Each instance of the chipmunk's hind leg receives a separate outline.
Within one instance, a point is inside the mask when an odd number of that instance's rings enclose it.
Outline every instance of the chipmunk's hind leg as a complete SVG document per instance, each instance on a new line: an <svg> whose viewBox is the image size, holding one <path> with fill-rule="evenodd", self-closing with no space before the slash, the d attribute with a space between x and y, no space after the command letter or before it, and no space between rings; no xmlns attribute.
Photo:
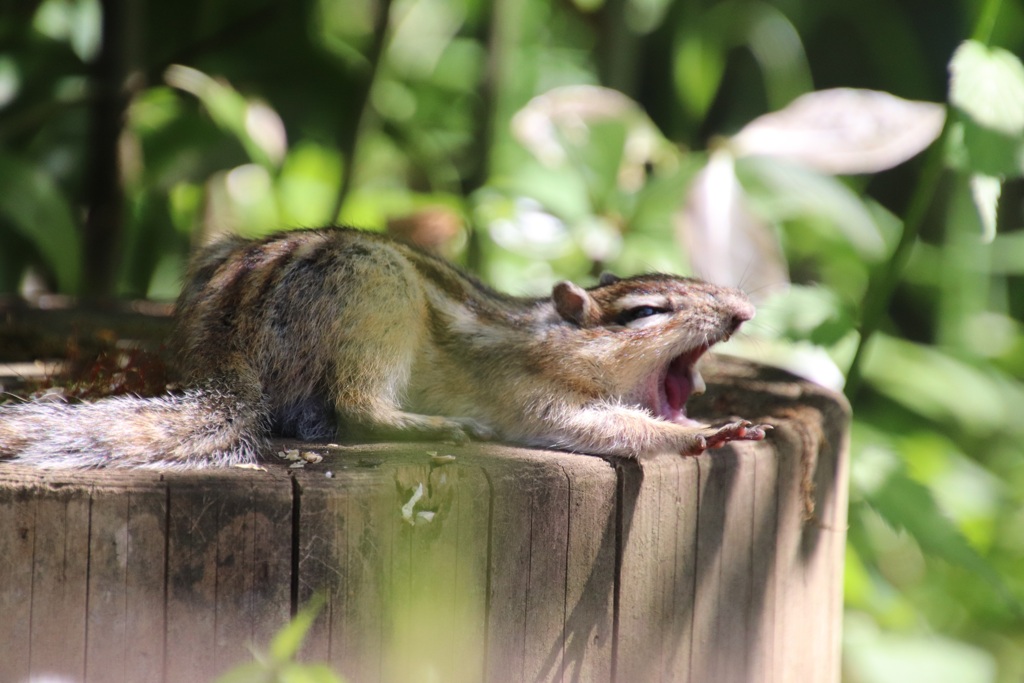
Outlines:
<svg viewBox="0 0 1024 683"><path fill-rule="evenodd" d="M409 411L407 401L412 371L430 336L428 305L418 277L407 262L401 260L377 266L376 274L386 272L390 274L376 283L368 272L360 281L374 292L355 293L347 298L338 319L336 339L342 339L333 360L333 385L330 392L341 436L348 439L429 440L467 441L467 437L490 438L490 430L472 420L421 414Z"/></svg>
<svg viewBox="0 0 1024 683"><path fill-rule="evenodd" d="M357 356L364 361L339 374L335 408L341 433L345 438L384 440L443 440L461 443L472 437L487 439L493 435L490 429L468 418L453 418L415 413L404 409L403 402L412 363L409 350L390 341L349 356Z"/></svg>

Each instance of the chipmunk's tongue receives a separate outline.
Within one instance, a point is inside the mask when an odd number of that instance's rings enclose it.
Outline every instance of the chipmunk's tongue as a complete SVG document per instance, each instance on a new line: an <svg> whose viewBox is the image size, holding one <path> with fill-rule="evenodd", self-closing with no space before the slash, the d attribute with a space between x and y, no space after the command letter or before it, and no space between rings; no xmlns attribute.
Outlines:
<svg viewBox="0 0 1024 683"><path fill-rule="evenodd" d="M665 401L662 417L672 421L688 421L685 411L685 405L690 396L704 393L706 387L700 374L695 365L700 356L706 351L708 347L701 347L691 352L683 354L676 358L669 364L664 381L663 386Z"/></svg>

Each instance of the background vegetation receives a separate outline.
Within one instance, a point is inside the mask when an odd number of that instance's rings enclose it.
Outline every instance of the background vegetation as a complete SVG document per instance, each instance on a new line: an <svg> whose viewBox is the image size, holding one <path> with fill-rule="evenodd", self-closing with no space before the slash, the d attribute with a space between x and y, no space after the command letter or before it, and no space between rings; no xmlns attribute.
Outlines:
<svg viewBox="0 0 1024 683"><path fill-rule="evenodd" d="M603 269L688 271L747 288L762 310L740 350L845 390L855 406L845 637L845 676L847 681L1021 681L1024 676L1024 237L1021 227L1024 108L1024 3L1015 0L362 0L0 0L0 293L174 298L189 246L225 229L253 235L288 226L345 223L400 232L434 244L503 289L536 294L566 275L585 282Z"/></svg>

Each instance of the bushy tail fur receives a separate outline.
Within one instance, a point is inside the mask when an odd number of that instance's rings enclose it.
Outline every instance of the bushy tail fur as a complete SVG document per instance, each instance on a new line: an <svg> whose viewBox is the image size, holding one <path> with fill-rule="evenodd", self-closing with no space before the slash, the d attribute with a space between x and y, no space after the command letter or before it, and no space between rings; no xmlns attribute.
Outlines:
<svg viewBox="0 0 1024 683"><path fill-rule="evenodd" d="M237 392L211 387L191 388L183 393L153 398L113 397L90 403L76 404L38 401L0 407L0 458L13 458L15 462L50 468L131 467L135 468L176 469L222 466L254 462L267 443L268 425L262 398L240 396Z"/></svg>

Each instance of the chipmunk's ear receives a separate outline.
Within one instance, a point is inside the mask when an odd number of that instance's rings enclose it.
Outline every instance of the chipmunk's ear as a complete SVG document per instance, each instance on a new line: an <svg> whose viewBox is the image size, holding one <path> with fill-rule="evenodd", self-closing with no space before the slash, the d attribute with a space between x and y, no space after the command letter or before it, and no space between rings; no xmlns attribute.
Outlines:
<svg viewBox="0 0 1024 683"><path fill-rule="evenodd" d="M621 278L610 272L606 271L600 274L599 283L602 286L613 284L621 280Z"/></svg>
<svg viewBox="0 0 1024 683"><path fill-rule="evenodd" d="M563 319L584 326L596 324L600 318L600 310L597 303L586 290L569 281L560 281L554 287L552 293L552 299L556 310Z"/></svg>

